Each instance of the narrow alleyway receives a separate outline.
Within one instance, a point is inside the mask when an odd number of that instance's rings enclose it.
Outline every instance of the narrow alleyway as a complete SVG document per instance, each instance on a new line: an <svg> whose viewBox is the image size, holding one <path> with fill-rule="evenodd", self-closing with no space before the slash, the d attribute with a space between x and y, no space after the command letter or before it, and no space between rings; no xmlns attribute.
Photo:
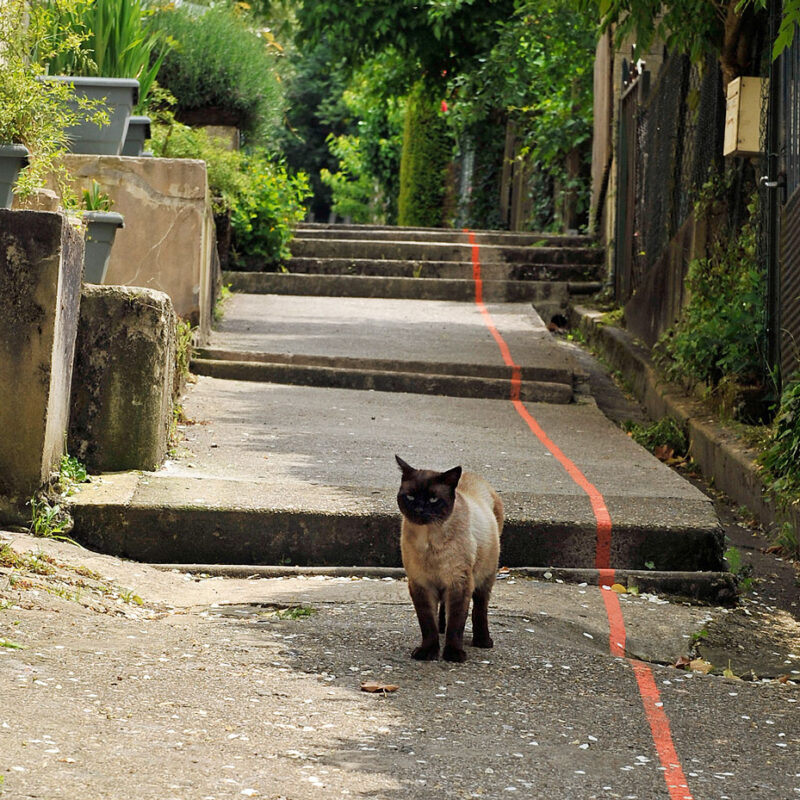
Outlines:
<svg viewBox="0 0 800 800"><path fill-rule="evenodd" d="M430 233L408 231L398 259L388 231L353 231L341 246L326 228L310 228L299 237L289 272L227 275L236 290L211 340L192 363L199 376L183 400L186 421L175 457L158 473L102 475L75 498L76 536L92 547L145 561L183 564L167 571L21 535L1 534L8 587L0 591L16 622L0 652L2 790L11 797L85 797L146 800L259 797L293 800L321 797L432 798L625 798L629 800L792 797L800 794L797 623L784 614L671 602L647 589L677 575L685 588L724 589L721 528L708 498L633 442L598 410L578 352L544 324L593 278L588 244L454 235L428 250ZM419 632L399 562L395 452L417 466L442 469L459 464L483 473L502 493L508 514L501 564L535 570L503 571L490 606L494 650L469 650L467 664L415 662L408 656ZM709 663L702 658L702 642L722 619L738 634ZM754 641L760 651L759 674L744 673ZM383 258L363 251L367 232Z"/></svg>

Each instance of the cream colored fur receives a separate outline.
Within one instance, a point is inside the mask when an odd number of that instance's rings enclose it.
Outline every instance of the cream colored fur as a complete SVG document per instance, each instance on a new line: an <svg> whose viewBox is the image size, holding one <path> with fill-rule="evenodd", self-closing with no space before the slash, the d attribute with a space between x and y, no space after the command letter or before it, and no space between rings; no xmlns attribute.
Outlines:
<svg viewBox="0 0 800 800"><path fill-rule="evenodd" d="M471 594L475 588L491 591L498 565L500 534L503 522L503 508L501 499L485 480L475 473L464 472L457 485L455 505L451 514L443 523L434 523L422 526L414 524L404 517L401 529L401 551L404 566L410 583L437 593L444 593L449 587L456 587Z"/></svg>

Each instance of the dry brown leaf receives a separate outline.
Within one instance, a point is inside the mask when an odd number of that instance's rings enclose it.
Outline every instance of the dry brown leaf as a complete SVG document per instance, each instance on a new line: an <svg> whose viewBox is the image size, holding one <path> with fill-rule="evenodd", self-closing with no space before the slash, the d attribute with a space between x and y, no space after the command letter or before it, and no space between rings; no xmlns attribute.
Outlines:
<svg viewBox="0 0 800 800"><path fill-rule="evenodd" d="M625 586L619 583L615 583L611 585L611 590L619 594L624 594L628 592Z"/></svg>
<svg viewBox="0 0 800 800"><path fill-rule="evenodd" d="M685 668L689 666L691 662L690 658L686 656L680 656L675 662L673 666L676 668L681 668L681 669Z"/></svg>
<svg viewBox="0 0 800 800"><path fill-rule="evenodd" d="M667 445L663 444L655 447L653 453L659 460L663 461L667 461L674 456L674 449Z"/></svg>
<svg viewBox="0 0 800 800"><path fill-rule="evenodd" d="M370 693L386 693L398 691L399 686L375 681L368 681L362 683L360 687L362 691Z"/></svg>
<svg viewBox="0 0 800 800"><path fill-rule="evenodd" d="M713 665L702 658L696 658L689 663L689 669L692 671L707 674L713 670Z"/></svg>

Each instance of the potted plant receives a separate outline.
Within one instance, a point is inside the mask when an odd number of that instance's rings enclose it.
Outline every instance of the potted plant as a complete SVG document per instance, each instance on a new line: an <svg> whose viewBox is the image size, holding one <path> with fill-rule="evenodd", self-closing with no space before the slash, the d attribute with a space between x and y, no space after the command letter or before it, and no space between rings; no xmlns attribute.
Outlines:
<svg viewBox="0 0 800 800"><path fill-rule="evenodd" d="M24 145L12 143L8 144L0 144L0 208L11 208L13 197L13 190L19 173L29 162L29 151Z"/></svg>
<svg viewBox="0 0 800 800"><path fill-rule="evenodd" d="M72 152L119 156L126 139L130 117L137 104L144 104L169 45L159 33L150 31L143 14L140 0L105 0L85 3L67 13L60 13L61 3L50 0L47 6L54 10L54 16L62 30L66 29L79 43L78 47L46 60L49 80L66 83L73 87L77 103L83 97L104 103L111 122L106 128L86 125L69 129ZM156 47L161 41L160 54L151 58Z"/></svg>
<svg viewBox="0 0 800 800"><path fill-rule="evenodd" d="M132 156L137 157L144 154L144 145L147 140L151 138L151 118L148 116L130 116L127 133L122 150L122 156Z"/></svg>
<svg viewBox="0 0 800 800"><path fill-rule="evenodd" d="M50 11L39 4L28 7L26 0L6 0L0 4L0 40L3 44L2 57L2 79L0 83L0 156L9 157L14 165L4 167L4 186L0 187L0 203L10 207L9 183L16 194L24 198L46 184L49 177L53 179L61 192L69 196L69 179L65 168L58 161L68 144L66 129L83 119L90 118L101 125L106 116L87 102L70 105L71 93L68 86L37 80L44 70L31 55L36 53L51 56L75 46L73 40L66 36L52 38L52 31L58 28ZM76 4L78 0L62 0L64 8ZM24 148L27 152L28 166L19 171L24 165ZM20 24L27 14L28 25Z"/></svg>
<svg viewBox="0 0 800 800"><path fill-rule="evenodd" d="M84 240L85 244L84 259L84 283L102 284L106 277L110 255L117 229L124 227L124 220L121 214L111 211L113 203L107 193L103 192L99 183L93 179L91 186L82 191L82 209L81 216L85 225Z"/></svg>

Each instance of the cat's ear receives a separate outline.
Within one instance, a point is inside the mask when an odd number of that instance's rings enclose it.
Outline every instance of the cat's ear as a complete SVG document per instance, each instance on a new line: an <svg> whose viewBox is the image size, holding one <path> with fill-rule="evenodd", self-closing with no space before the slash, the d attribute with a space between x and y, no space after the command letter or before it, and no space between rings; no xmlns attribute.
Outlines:
<svg viewBox="0 0 800 800"><path fill-rule="evenodd" d="M440 474L439 481L449 486L454 490L457 486L462 474L462 466L458 466Z"/></svg>
<svg viewBox="0 0 800 800"><path fill-rule="evenodd" d="M402 472L404 477L413 473L417 471L397 455L395 453L395 458Z"/></svg>

